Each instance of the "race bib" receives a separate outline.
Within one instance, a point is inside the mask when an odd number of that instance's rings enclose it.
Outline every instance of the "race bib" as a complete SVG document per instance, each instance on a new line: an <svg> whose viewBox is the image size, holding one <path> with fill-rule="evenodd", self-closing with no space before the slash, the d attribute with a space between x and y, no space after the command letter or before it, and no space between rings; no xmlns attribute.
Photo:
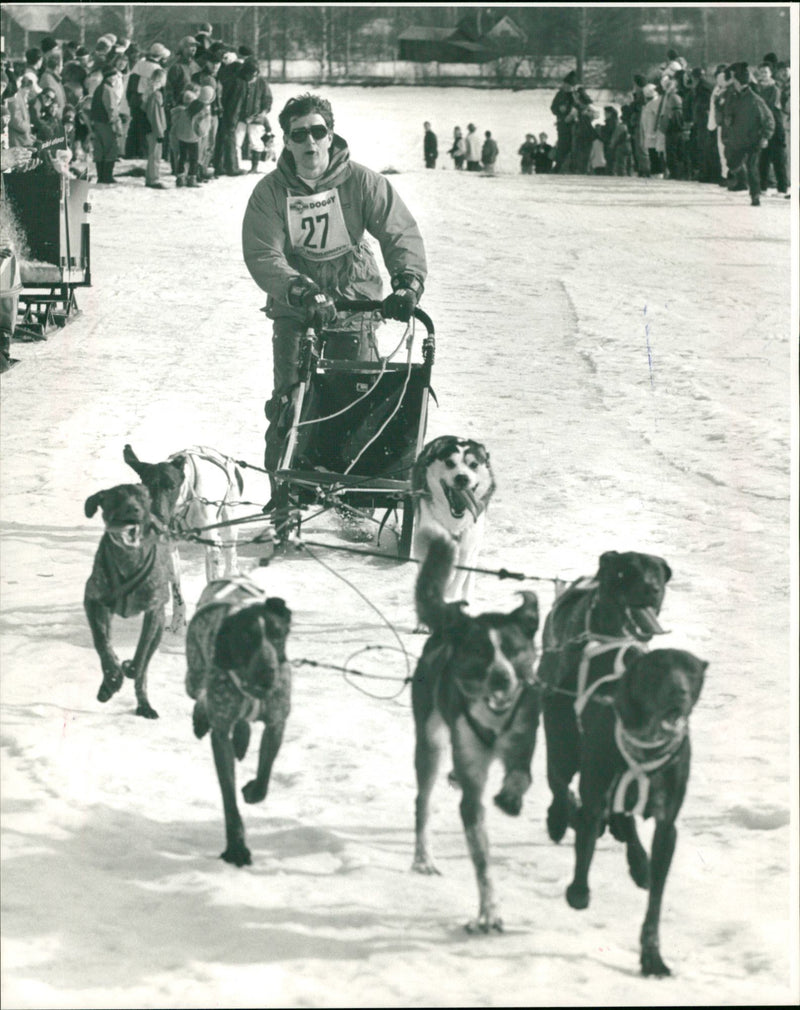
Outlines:
<svg viewBox="0 0 800 1010"><path fill-rule="evenodd" d="M322 261L338 257L354 247L346 227L337 189L305 196L287 196L287 216L290 240L294 253L311 261Z"/></svg>

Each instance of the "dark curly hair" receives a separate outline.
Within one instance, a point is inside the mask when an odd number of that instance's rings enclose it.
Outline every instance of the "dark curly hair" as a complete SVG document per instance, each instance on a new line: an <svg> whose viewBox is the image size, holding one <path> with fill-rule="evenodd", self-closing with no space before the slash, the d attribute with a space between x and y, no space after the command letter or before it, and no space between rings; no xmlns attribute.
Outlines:
<svg viewBox="0 0 800 1010"><path fill-rule="evenodd" d="M334 116L330 103L320 96L310 93L306 93L288 100L277 119L284 133L288 133L290 129L290 124L293 119L302 117L313 113L317 113L322 116L329 130L332 131L334 126Z"/></svg>

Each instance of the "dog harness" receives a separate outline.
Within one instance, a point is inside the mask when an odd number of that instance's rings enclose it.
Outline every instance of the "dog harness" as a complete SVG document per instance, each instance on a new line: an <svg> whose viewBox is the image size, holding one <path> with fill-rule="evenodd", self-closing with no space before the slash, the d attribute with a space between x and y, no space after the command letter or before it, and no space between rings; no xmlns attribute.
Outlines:
<svg viewBox="0 0 800 1010"><path fill-rule="evenodd" d="M220 468L226 474L227 486L222 501L205 504L217 504L217 519L221 516L223 507L233 502L232 494L234 486L239 486L239 473L235 461L212 448L201 446L195 446L169 457L170 461L179 456L185 456L184 480L181 487L178 500L183 503L173 514L171 525L180 529L185 525L187 516L193 502L200 497L197 492L199 477L197 466L197 459L209 462Z"/></svg>
<svg viewBox="0 0 800 1010"><path fill-rule="evenodd" d="M688 720L682 719L677 722L675 732L666 734L651 742L642 741L624 727L618 714L615 723L615 742L629 768L620 776L613 796L612 809L614 813L625 813L625 802L628 788L632 782L636 782L638 791L636 804L630 813L642 816L646 808L650 787L650 775L668 765L677 754L685 739L688 731Z"/></svg>
<svg viewBox="0 0 800 1010"><path fill-rule="evenodd" d="M462 693L463 707L463 714L468 725L478 739L489 749L493 749L497 741L512 724L524 695L525 683L520 683L516 698L509 711L508 715L499 729L490 728L478 721L471 711L469 705L468 700Z"/></svg>
<svg viewBox="0 0 800 1010"><path fill-rule="evenodd" d="M618 638L613 640L591 641L583 648L578 673L576 699L574 705L575 712L580 727L580 717L587 703L591 700L607 703L611 702L610 698L592 698L601 685L620 679L626 669L625 658L628 652L632 649L639 653L646 651L641 645L626 638ZM593 660L601 656L616 651L612 672L588 685L590 665Z"/></svg>

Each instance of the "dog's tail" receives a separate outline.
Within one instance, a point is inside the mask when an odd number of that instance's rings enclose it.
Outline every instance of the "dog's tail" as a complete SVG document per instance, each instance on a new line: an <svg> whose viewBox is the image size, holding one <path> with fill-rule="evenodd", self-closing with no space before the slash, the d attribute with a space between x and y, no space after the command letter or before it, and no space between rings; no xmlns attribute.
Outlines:
<svg viewBox="0 0 800 1010"><path fill-rule="evenodd" d="M435 537L429 541L428 550L418 575L416 584L415 599L418 620L433 631L441 627L447 607L444 601L444 595L455 557L455 546L451 538Z"/></svg>

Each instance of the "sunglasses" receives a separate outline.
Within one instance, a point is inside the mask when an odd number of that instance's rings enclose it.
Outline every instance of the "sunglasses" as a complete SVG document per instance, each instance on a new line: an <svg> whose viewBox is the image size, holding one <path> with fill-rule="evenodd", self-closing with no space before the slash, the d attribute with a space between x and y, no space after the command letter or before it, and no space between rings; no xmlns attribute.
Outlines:
<svg viewBox="0 0 800 1010"><path fill-rule="evenodd" d="M323 124L316 124L308 127L297 128L289 132L289 138L294 143L301 143L306 140L309 135L315 140L319 141L328 135L329 131L327 126Z"/></svg>

